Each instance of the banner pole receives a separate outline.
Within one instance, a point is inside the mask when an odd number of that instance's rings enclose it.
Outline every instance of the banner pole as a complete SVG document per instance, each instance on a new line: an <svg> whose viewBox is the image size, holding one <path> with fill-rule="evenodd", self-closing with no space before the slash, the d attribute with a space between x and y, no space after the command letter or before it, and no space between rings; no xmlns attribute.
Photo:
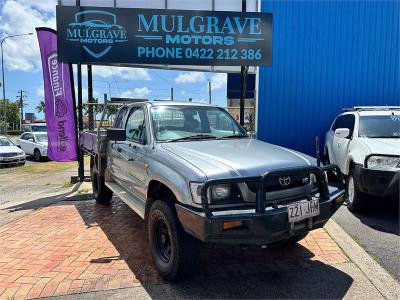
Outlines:
<svg viewBox="0 0 400 300"><path fill-rule="evenodd" d="M79 136L83 130L83 123L82 102L82 66L79 62L77 65L77 70L78 90L78 126ZM83 152L81 148L79 148L78 157L78 171L79 181L82 182L84 181L84 163Z"/></svg>
<svg viewBox="0 0 400 300"><path fill-rule="evenodd" d="M88 117L89 129L94 131L95 127L94 108L91 104L94 103L93 94L93 86L92 69L92 65L87 65L87 76L88 82L87 80L88 88L88 105L89 103L88 110Z"/></svg>
<svg viewBox="0 0 400 300"><path fill-rule="evenodd" d="M245 66L241 66L241 84L240 103L240 109L239 113L240 121L240 125L244 126L244 111L245 107L244 102L245 102L246 86L246 80L247 71L246 73L247 68ZM242 0L242 12L246 12L246 0Z"/></svg>

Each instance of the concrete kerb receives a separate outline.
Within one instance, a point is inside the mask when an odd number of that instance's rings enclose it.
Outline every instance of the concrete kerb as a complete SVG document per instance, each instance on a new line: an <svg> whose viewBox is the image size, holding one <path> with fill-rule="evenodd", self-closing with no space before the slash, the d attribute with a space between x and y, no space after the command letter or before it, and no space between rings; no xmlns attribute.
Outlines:
<svg viewBox="0 0 400 300"><path fill-rule="evenodd" d="M346 254L360 269L380 293L387 299L400 299L400 284L382 267L359 245L331 218L324 228L332 238Z"/></svg>

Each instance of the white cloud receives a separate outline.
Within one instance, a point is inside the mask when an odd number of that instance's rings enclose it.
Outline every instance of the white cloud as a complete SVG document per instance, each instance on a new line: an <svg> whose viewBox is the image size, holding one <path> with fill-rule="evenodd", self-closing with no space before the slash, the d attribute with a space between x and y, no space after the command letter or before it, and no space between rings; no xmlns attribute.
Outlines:
<svg viewBox="0 0 400 300"><path fill-rule="evenodd" d="M145 98L153 91L146 87L142 87L140 88L135 88L133 91L129 90L122 93L121 94L120 96L124 98Z"/></svg>
<svg viewBox="0 0 400 300"><path fill-rule="evenodd" d="M46 27L55 28L55 13L54 15L56 0L42 0L38 1L14 0L5 1L0 12L0 29L3 33L2 37L15 34L22 34L31 32L35 33L35 27ZM4 58L6 68L10 70L18 70L27 72L40 70L41 63L39 49L36 34L29 36L24 36L7 39L4 44Z"/></svg>
<svg viewBox="0 0 400 300"><path fill-rule="evenodd" d="M114 67L104 66L93 66L93 74L94 76L98 76L102 78L109 78L114 76L115 77L125 80L151 80L151 76L149 74L148 70L141 68ZM86 70L87 69L83 70L83 74L86 74Z"/></svg>
<svg viewBox="0 0 400 300"><path fill-rule="evenodd" d="M226 87L227 81L227 74L225 73L215 73L211 78L211 88L213 91L216 90ZM208 87L207 85L207 89L208 91Z"/></svg>
<svg viewBox="0 0 400 300"><path fill-rule="evenodd" d="M205 76L204 72L182 72L173 80L177 83L196 83L205 81Z"/></svg>
<svg viewBox="0 0 400 300"><path fill-rule="evenodd" d="M36 88L36 96L40 98L41 101L44 97L44 90L43 86L40 86Z"/></svg>

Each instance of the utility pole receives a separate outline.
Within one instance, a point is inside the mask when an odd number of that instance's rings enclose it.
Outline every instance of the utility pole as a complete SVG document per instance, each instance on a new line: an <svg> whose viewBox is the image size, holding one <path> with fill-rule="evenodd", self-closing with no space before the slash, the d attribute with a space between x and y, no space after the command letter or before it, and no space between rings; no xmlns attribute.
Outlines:
<svg viewBox="0 0 400 300"><path fill-rule="evenodd" d="M240 125L244 126L244 120L245 100L246 90L247 74L248 68L245 66L241 66L241 85L240 104L240 110L239 114L240 116ZM246 12L246 0L242 0L242 12Z"/></svg>
<svg viewBox="0 0 400 300"><path fill-rule="evenodd" d="M171 90L171 101L174 101L174 92L172 87Z"/></svg>
<svg viewBox="0 0 400 300"><path fill-rule="evenodd" d="M211 94L211 82L209 79L208 83L209 97L209 103L210 105L212 101Z"/></svg>
<svg viewBox="0 0 400 300"><path fill-rule="evenodd" d="M3 45L6 40L7 39L12 38L29 35L31 35L34 33L23 33L25 34L10 35L3 38L0 43L1 57L1 63L2 69L1 67L2 75L2 86L3 96L4 106L3 110L4 124L4 133L7 137L7 106L5 90L5 81L4 62L4 56Z"/></svg>
<svg viewBox="0 0 400 300"><path fill-rule="evenodd" d="M19 98L18 103L20 110L20 130L21 130L23 122L24 117L23 114L23 109L25 105L24 100L26 97L26 91L20 90L18 93L17 98Z"/></svg>

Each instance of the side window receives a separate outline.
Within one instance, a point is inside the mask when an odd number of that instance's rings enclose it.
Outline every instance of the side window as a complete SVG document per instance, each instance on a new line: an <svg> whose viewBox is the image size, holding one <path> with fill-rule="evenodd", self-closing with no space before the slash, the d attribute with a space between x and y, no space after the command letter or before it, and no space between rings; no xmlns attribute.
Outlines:
<svg viewBox="0 0 400 300"><path fill-rule="evenodd" d="M114 124L114 128L124 128L124 123L125 117L128 111L128 107L122 107L119 111L115 119Z"/></svg>
<svg viewBox="0 0 400 300"><path fill-rule="evenodd" d="M27 134L23 134L20 138L22 140L27 140Z"/></svg>
<svg viewBox="0 0 400 300"><path fill-rule="evenodd" d="M146 132L145 123L144 112L143 108L133 108L127 121L126 128L126 136L127 140L129 140L144 144L146 140Z"/></svg>
<svg viewBox="0 0 400 300"><path fill-rule="evenodd" d="M34 140L34 138L32 134L27 134L26 139L28 140L32 139L30 140Z"/></svg>
<svg viewBox="0 0 400 300"><path fill-rule="evenodd" d="M350 131L350 138L353 134L355 122L355 116L351 114L348 114L346 120L346 124L345 128L348 128Z"/></svg>
<svg viewBox="0 0 400 300"><path fill-rule="evenodd" d="M344 122L344 120L345 116L343 115L339 116L338 116L334 122L331 129L334 131L339 128L343 128Z"/></svg>

